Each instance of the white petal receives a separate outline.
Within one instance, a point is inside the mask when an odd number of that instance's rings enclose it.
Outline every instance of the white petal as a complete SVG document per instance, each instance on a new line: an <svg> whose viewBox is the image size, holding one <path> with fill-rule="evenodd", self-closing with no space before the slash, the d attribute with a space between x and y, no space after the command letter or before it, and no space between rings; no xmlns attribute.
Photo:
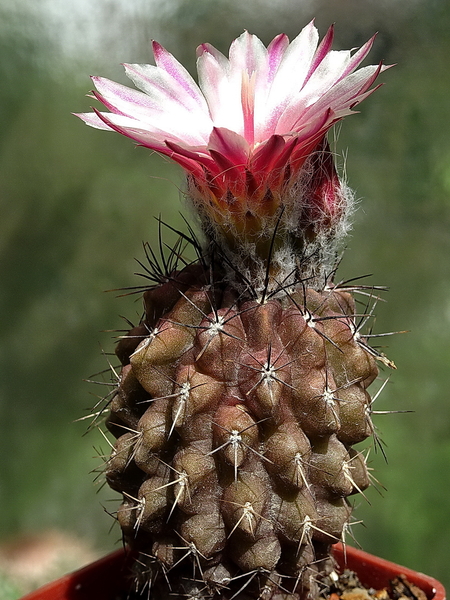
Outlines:
<svg viewBox="0 0 450 600"><path fill-rule="evenodd" d="M350 51L332 51L324 58L318 67L312 74L303 88L292 97L280 116L277 126L277 131L288 131L292 129L308 106L310 106L316 102L328 92L339 79L341 75L344 71L351 57Z"/></svg>
<svg viewBox="0 0 450 600"><path fill-rule="evenodd" d="M152 146L161 145L167 140L182 144L196 148L205 146L204 142L199 142L197 138L181 126L175 123L169 128L166 122L149 123L126 116L112 113L99 113L101 118L92 125L101 128L108 129L108 123L121 129L124 134L141 143ZM101 116L105 119L106 125L101 126L102 121Z"/></svg>
<svg viewBox="0 0 450 600"><path fill-rule="evenodd" d="M267 100L271 82L269 76L269 53L261 41L257 36L245 32L231 44L230 53L230 64L232 76L240 79L241 85L241 101L244 118L244 133L249 143L253 144L254 141L261 141L261 131L266 131L266 122Z"/></svg>
<svg viewBox="0 0 450 600"><path fill-rule="evenodd" d="M311 21L291 43L285 52L272 84L266 107L266 121L271 122L271 134L280 130L277 123L281 115L294 96L296 96L302 87L306 77L308 75L312 61L318 45L319 37L318 31Z"/></svg>
<svg viewBox="0 0 450 600"><path fill-rule="evenodd" d="M103 130L109 131L113 131L105 122L101 120L97 114L93 112L89 113L72 113L78 117L91 127Z"/></svg>
<svg viewBox="0 0 450 600"><path fill-rule="evenodd" d="M290 44L286 50L280 65L273 81L270 97L270 105L274 107L281 104L285 105L290 98L300 90L309 71L312 59L317 48L319 37L318 32L311 21Z"/></svg>
<svg viewBox="0 0 450 600"><path fill-rule="evenodd" d="M141 89L148 95L155 108L155 115L157 112L158 125L161 129L165 129L169 132L177 131L179 136L186 135L197 144L206 144L213 126L207 108L202 109L191 97L184 93L179 83L163 70L151 65L134 65L125 65L127 76Z"/></svg>
<svg viewBox="0 0 450 600"><path fill-rule="evenodd" d="M224 127L243 135L243 118L241 100L240 96L241 90L241 82L235 78L230 78L230 65L228 60L220 53L208 45L204 45L197 61L197 66L200 86L207 101L211 118L215 126L220 127Z"/></svg>
<svg viewBox="0 0 450 600"><path fill-rule="evenodd" d="M144 93L115 82L105 78L97 77L92 77L95 86L101 97L101 101L105 103L110 110L127 115L134 118L151 121L156 115L162 111L161 105L148 95Z"/></svg>
<svg viewBox="0 0 450 600"><path fill-rule="evenodd" d="M194 102L199 107L201 111L207 111L207 105L204 96L196 83L189 73L180 62L176 60L174 56L161 45L154 41L152 45L156 63L158 67L162 69L170 75L183 90Z"/></svg>
<svg viewBox="0 0 450 600"><path fill-rule="evenodd" d="M379 69L379 65L371 65L362 68L346 77L333 86L319 98L317 102L308 108L308 112L311 110L323 110L330 107L334 110L339 110L345 106L352 104L353 99L359 94L361 89L373 76Z"/></svg>
<svg viewBox="0 0 450 600"><path fill-rule="evenodd" d="M250 75L254 72L266 71L267 54L267 50L259 38L255 35L250 34L246 31L231 43L229 57L230 67L233 72L238 72L242 71L246 72Z"/></svg>
<svg viewBox="0 0 450 600"><path fill-rule="evenodd" d="M220 112L220 103L224 101L221 97L219 90L225 92L228 80L228 69L229 63L226 57L209 44L204 44L197 49L197 68L199 81L199 85L206 99L212 120L215 121L217 116Z"/></svg>
<svg viewBox="0 0 450 600"><path fill-rule="evenodd" d="M378 69L377 65L371 65L363 68L349 75L331 87L315 98L305 95L301 92L290 104L284 112L278 123L277 129L277 133L281 133L293 129L297 130L304 122L308 122L312 118L317 118L318 115L325 112L329 109L336 113L344 110L344 114L350 114L347 110L354 102L355 97L359 94L361 89L368 80L375 74Z"/></svg>
<svg viewBox="0 0 450 600"><path fill-rule="evenodd" d="M327 91L339 80L347 65L351 57L350 51L331 51L323 60L318 67L313 73L301 91L301 95L309 98L309 104L317 100L318 97Z"/></svg>

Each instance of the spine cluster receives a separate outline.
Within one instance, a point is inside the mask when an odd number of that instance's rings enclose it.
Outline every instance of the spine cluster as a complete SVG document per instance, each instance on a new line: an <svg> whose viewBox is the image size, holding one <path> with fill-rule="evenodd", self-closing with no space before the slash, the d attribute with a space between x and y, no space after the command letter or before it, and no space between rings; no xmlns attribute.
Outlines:
<svg viewBox="0 0 450 600"><path fill-rule="evenodd" d="M361 336L356 325L354 300L348 292L332 287L319 292L299 284L291 293L261 301L239 295L232 287L208 284L202 268L195 264L174 275L171 280L144 293L145 319L119 342L117 353L123 364L117 392L111 404L108 427L117 439L105 473L110 486L124 496L117 514L125 539L137 554L142 585L156 586L159 595L183 594L187 597L252 598L304 598L316 594L318 574L330 568L329 547L342 538L349 525L351 509L347 498L370 485L364 456L352 447L372 434L371 400L366 389L378 374L374 354Z"/></svg>

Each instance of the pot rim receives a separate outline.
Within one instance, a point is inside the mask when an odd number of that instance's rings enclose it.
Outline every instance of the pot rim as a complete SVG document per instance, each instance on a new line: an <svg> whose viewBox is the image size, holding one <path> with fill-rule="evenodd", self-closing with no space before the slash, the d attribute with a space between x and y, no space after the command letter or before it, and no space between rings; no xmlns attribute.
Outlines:
<svg viewBox="0 0 450 600"><path fill-rule="evenodd" d="M100 559L41 587L23 596L21 600L107 600L115 595L121 589L126 578L125 571L130 555L125 549L121 549L107 555ZM446 600L445 588L439 581L432 577L394 563L350 546L340 543L333 546L333 555L337 562L340 569L348 568L355 571L362 583L368 587L373 587L381 589L387 586L390 580L402 574L406 576L409 581L420 588L426 593L428 600Z"/></svg>

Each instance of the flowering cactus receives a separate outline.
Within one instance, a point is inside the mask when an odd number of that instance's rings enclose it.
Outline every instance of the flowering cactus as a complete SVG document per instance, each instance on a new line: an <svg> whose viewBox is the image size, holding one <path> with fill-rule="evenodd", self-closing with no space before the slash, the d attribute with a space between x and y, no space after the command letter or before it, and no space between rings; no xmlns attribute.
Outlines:
<svg viewBox="0 0 450 600"><path fill-rule="evenodd" d="M144 292L145 318L120 341L117 353L124 367L108 408L107 427L118 440L106 465L106 480L124 498L117 514L127 545L137 553L136 572L142 590L151 585L164 597L170 592L192 598L311 598L317 594L321 577L333 568L329 549L348 529L351 511L348 497L370 485L364 457L352 446L374 434L367 388L377 375L376 359L391 367L393 363L369 345L360 330L351 289L332 282L339 244L348 229L353 195L338 175L325 134L373 91L383 64L358 68L372 47L373 37L356 52L332 50L332 26L320 43L317 30L311 21L292 42L281 33L266 48L256 36L245 32L230 45L229 59L208 43L198 47L198 86L181 64L158 43L153 43L156 66L127 64L126 73L141 92L96 76L94 96L110 111L78 114L89 126L118 132L180 164L187 174L187 194L200 217L205 243L189 237L199 255L199 262L177 269L178 246L149 277L156 282Z"/></svg>

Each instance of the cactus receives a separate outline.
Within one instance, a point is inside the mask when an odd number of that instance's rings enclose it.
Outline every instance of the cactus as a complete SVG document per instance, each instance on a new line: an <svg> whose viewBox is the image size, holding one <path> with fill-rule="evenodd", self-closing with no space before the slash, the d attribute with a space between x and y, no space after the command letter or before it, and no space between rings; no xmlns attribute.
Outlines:
<svg viewBox="0 0 450 600"><path fill-rule="evenodd" d="M326 135L330 128L377 88L372 85L386 67L380 64L358 68L373 44L373 37L356 52L331 50L333 27L319 44L317 29L311 21L291 43L283 33L265 47L257 37L246 32L232 43L228 59L208 43L198 47L199 87L178 61L158 43L153 43L156 65L124 65L128 75L141 92L96 76L94 96L110 111L78 114L90 126L118 132L180 164L187 173L187 196L200 220L201 240L191 230L180 238L192 245L199 259L191 263L182 258L180 242L158 263L152 249L146 244L148 287L143 295L144 317L119 343L116 351L122 365L119 381L101 414L108 413L106 427L117 440L106 466L106 480L124 499L116 514L127 546L134 553L137 590L158 597L300 599L317 597L322 577L332 570L331 544L343 539L350 525L351 505L348 497L369 487L366 456L352 446L376 434L371 418L373 403L366 389L378 375L377 361L391 368L394 364L370 345L361 330L372 310L357 310L352 293L372 295L364 286L333 282L337 261L353 207L353 195L337 172Z"/></svg>

